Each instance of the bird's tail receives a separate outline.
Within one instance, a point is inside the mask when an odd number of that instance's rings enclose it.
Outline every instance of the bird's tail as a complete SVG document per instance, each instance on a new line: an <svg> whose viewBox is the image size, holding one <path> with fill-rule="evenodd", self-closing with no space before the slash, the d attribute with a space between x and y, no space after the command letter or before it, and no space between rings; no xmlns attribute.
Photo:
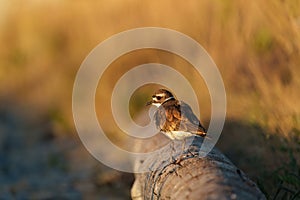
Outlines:
<svg viewBox="0 0 300 200"><path fill-rule="evenodd" d="M198 131L193 133L195 134L195 135L199 137L199 136L207 139L212 140L212 136L211 138L208 134L207 136L207 132L202 131Z"/></svg>

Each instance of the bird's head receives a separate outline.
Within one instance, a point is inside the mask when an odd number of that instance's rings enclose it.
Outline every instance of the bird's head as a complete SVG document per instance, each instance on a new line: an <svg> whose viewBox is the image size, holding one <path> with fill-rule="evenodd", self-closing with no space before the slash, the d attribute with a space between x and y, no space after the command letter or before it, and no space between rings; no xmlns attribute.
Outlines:
<svg viewBox="0 0 300 200"><path fill-rule="evenodd" d="M158 107L164 103L165 102L172 99L176 99L175 98L171 92L165 89L160 89L156 91L152 96L152 100L148 102L147 101L147 105L154 105Z"/></svg>

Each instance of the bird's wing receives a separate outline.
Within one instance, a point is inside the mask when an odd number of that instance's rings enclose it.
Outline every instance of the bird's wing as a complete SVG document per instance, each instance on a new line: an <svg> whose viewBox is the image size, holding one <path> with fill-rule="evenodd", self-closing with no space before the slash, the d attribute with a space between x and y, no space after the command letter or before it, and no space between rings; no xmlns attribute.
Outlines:
<svg viewBox="0 0 300 200"><path fill-rule="evenodd" d="M173 116L181 121L180 128L186 131L190 131L200 135L206 132L205 128L203 127L198 119L194 113L189 105L182 101L178 102L179 109L173 109Z"/></svg>
<svg viewBox="0 0 300 200"><path fill-rule="evenodd" d="M166 118L164 111L165 110L161 107L159 107L156 111L154 117L155 124L157 128L157 129L161 130L163 128Z"/></svg>

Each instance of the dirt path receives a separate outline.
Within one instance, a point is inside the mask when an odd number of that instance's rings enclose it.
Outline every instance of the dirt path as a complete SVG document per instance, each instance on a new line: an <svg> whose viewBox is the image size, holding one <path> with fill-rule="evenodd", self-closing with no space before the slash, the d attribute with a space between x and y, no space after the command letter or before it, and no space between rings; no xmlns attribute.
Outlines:
<svg viewBox="0 0 300 200"><path fill-rule="evenodd" d="M132 180L132 176L127 174L123 174L108 168L104 166L90 156L76 136L72 136L56 137L48 122L29 122L24 118L6 111L0 111L0 199L100 199L129 199L130 184Z"/></svg>

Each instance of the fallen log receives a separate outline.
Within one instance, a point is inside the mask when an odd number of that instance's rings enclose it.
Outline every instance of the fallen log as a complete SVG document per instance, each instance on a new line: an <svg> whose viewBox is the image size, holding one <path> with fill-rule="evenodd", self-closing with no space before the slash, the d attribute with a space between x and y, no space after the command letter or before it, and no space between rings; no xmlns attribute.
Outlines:
<svg viewBox="0 0 300 200"><path fill-rule="evenodd" d="M131 191L132 200L142 200L173 199L188 200L197 199L208 199L225 200L240 199L245 200L266 199L264 195L259 189L256 184L252 181L223 154L214 147L205 157L199 157L200 147L203 142L202 138L195 137L187 147L182 148L183 141L170 142L169 147L164 149L159 155L150 156L143 160L137 160L135 164L137 169L144 172L146 170L141 168L148 168L148 172L135 174L135 181ZM137 149L145 151L155 149L161 142L164 136L158 136L150 142L137 145ZM171 156L169 151L176 150Z"/></svg>

